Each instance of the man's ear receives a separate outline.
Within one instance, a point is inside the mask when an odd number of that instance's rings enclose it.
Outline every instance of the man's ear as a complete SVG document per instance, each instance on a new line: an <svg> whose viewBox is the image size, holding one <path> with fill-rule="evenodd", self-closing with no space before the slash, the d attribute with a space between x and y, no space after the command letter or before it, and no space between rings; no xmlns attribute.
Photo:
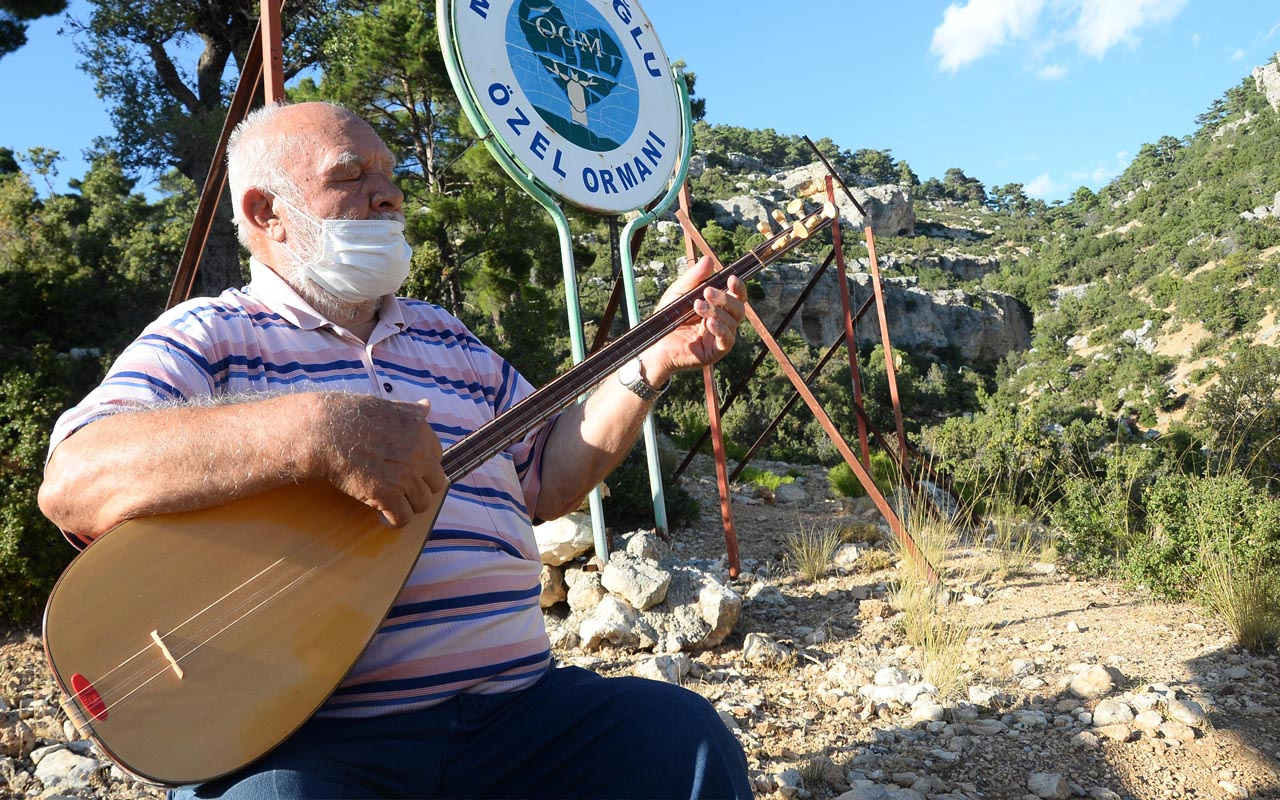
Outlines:
<svg viewBox="0 0 1280 800"><path fill-rule="evenodd" d="M278 242L282 242L286 236L281 218L274 212L273 203L274 197L256 188L249 188L243 195L240 200L244 218L250 226L268 239Z"/></svg>

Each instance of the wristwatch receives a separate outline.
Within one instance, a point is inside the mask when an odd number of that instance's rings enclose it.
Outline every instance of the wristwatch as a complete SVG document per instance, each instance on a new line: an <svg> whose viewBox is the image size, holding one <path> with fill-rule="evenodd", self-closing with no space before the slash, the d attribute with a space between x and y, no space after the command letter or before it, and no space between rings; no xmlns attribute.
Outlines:
<svg viewBox="0 0 1280 800"><path fill-rule="evenodd" d="M617 375L620 383L646 402L652 402L658 399L667 389L671 385L669 381L660 388L652 386L643 376L643 366L640 358L636 357L625 363L618 370Z"/></svg>

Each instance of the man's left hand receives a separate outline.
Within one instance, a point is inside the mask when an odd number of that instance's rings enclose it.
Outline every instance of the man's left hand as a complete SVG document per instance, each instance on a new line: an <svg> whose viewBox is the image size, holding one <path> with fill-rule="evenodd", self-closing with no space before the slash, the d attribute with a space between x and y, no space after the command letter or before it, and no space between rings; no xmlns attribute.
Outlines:
<svg viewBox="0 0 1280 800"><path fill-rule="evenodd" d="M745 315L746 286L741 280L734 276L729 279L726 292L708 287L693 304L697 317L666 336L642 354L646 379L655 386L663 386L675 371L714 363L726 355L736 342L736 329ZM666 307L702 283L713 274L711 258L704 257L681 275L666 289L659 303L659 308Z"/></svg>

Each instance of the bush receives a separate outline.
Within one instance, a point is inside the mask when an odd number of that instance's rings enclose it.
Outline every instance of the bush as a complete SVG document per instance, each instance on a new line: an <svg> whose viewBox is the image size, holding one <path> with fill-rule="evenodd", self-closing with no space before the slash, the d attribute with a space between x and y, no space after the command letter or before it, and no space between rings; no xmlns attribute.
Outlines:
<svg viewBox="0 0 1280 800"><path fill-rule="evenodd" d="M37 499L50 432L57 417L66 408L72 368L43 351L37 351L33 363L12 365L0 375L0 619L15 624L29 624L37 620L51 587L74 553L59 531L39 511Z"/></svg>
<svg viewBox="0 0 1280 800"><path fill-rule="evenodd" d="M643 447L637 446L623 462L606 480L611 494L604 504L605 520L609 526L624 530L654 526L653 504L647 462ZM698 518L699 508L697 501L664 470L663 483L668 523L671 529L689 526Z"/></svg>
<svg viewBox="0 0 1280 800"><path fill-rule="evenodd" d="M1280 501L1268 497L1241 475L1193 476L1175 474L1158 479L1144 497L1148 523L1125 558L1124 571L1133 580L1149 588L1159 597L1182 599L1192 595L1202 579L1205 567L1200 556L1206 546L1228 555L1233 563L1250 563L1265 567L1280 564Z"/></svg>
<svg viewBox="0 0 1280 800"><path fill-rule="evenodd" d="M866 496L866 490L849 465L842 461L828 471L828 479L831 491L838 496L856 498ZM889 495L899 480L898 467L890 456L882 451L876 451L871 454L871 474L873 481L882 494Z"/></svg>

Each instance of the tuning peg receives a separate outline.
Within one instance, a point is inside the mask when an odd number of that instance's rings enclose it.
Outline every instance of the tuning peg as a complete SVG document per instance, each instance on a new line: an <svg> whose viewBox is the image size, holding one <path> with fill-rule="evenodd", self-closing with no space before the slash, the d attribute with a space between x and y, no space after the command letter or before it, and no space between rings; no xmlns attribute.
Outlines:
<svg viewBox="0 0 1280 800"><path fill-rule="evenodd" d="M758 232L767 237L772 235L773 231L772 227L767 220L762 219L758 222L756 227Z"/></svg>
<svg viewBox="0 0 1280 800"><path fill-rule="evenodd" d="M786 212L793 216L797 216L801 214L804 207L804 200L798 197L790 201L790 202L786 207Z"/></svg>

